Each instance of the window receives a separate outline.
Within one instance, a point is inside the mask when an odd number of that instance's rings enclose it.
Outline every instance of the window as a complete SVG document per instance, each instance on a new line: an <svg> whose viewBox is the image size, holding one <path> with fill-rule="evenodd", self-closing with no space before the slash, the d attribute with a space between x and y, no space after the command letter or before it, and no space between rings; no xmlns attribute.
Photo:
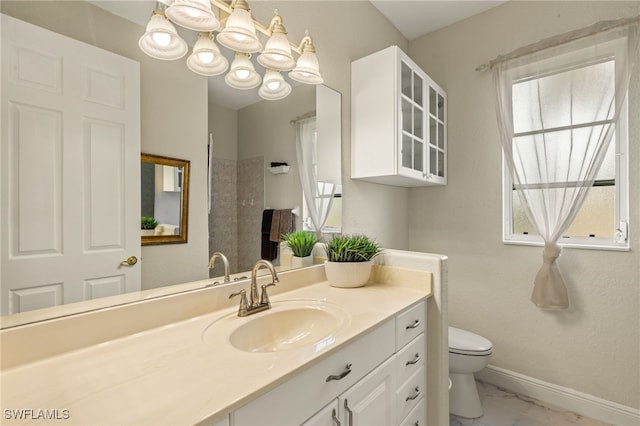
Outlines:
<svg viewBox="0 0 640 426"><path fill-rule="evenodd" d="M330 207L325 224L322 228L322 233L341 233L342 203L342 185L335 185L335 193L331 194L331 189L328 187L333 184L318 183L318 192L321 198L326 198L334 197ZM315 227L311 218L305 198L303 193L303 230L315 232Z"/></svg>
<svg viewBox="0 0 640 426"><path fill-rule="evenodd" d="M341 233L342 203L342 184L318 181L318 141L315 117L299 121L298 143L299 147L298 158L300 166L304 171L302 179L303 193L302 223L303 230L316 232L313 215L315 214L315 223L323 223L321 233ZM311 212L307 198L311 198L311 205L315 207L315 212Z"/></svg>
<svg viewBox="0 0 640 426"><path fill-rule="evenodd" d="M566 52L550 60L521 66L510 74L511 82L512 134L510 150L506 149L504 154L513 156L514 167L524 183L515 185L505 161L503 182L504 220L503 242L507 243L543 245L543 241L529 220L520 197L521 192L529 198L544 198L536 192L548 191L545 197L556 197L555 202L562 203L569 189L591 181L570 178L566 176L586 176L581 170L593 166L589 162L595 155L588 150L598 149L593 140L601 136L614 121L616 102L602 104L602 97L593 95L595 84L599 92L613 99L616 91L616 74L625 63L619 59L624 57L624 40L617 40L599 48L597 57L592 56L593 49ZM627 137L628 115L626 99L619 111L619 118L601 167L577 215L557 242L563 246L614 249L628 249L628 176ZM585 156L571 156L574 150L585 151Z"/></svg>

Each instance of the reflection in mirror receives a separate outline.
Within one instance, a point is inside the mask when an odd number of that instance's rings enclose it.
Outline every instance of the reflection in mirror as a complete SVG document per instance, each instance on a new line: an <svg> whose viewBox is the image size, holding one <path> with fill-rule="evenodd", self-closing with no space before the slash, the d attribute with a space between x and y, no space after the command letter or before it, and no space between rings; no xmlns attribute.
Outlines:
<svg viewBox="0 0 640 426"><path fill-rule="evenodd" d="M207 102L202 95L205 83L182 65L149 60L137 47L137 41L145 28L100 9L94 4L117 4L132 10L138 2L31 1L4 1L0 3L0 11L21 20L94 46L140 62L139 75L142 83L139 91L142 117L139 134L147 135L142 147L149 152L173 152L178 134L183 145L173 156L192 159L194 173L191 177L190 195L201 200L206 196L206 141L202 140L203 114L209 109L209 130L213 135L213 152L218 159L239 162L259 158L263 187L261 200L253 198L253 207L258 207L260 212L266 208L303 207L302 195L292 142L295 138L295 129L289 122L317 108L315 87L306 85L295 87L294 92L302 88L295 104L285 103L297 97L292 93L285 101L261 102L256 106L242 107L220 107L226 111L216 122L213 117L218 113L218 106ZM78 301L65 296L53 286L48 294L52 307L40 308L17 314L2 313L0 328L4 328L174 293L192 289L202 274L177 272L171 267L170 279L160 282L156 278L164 274L165 263L158 261L174 254L179 260L188 257L203 258L202 267L206 269L206 259L194 233L187 243L157 250L155 246L140 247L141 237L140 200L136 194L134 202L128 204L135 208L130 216L131 232L112 232L104 225L98 229L108 237L118 236L133 237L133 242L121 253L111 249L107 250L115 259L100 264L117 266L131 256L145 259L136 264L119 267L118 272L138 275L137 289L122 287L126 294L104 291L105 284L115 284L114 280L100 281L90 294L100 299ZM252 204L249 192L239 190L233 209L227 210L226 200L213 194L209 228L223 243L233 238L233 244L227 247L209 246L215 251L219 250L229 257L236 256L236 276L244 276L260 256L259 248L246 251L238 247L238 241L253 243L257 241L255 226L260 226L260 220L251 222L252 228L246 226L211 229L212 217L224 218L226 213L245 218ZM131 160L124 169L132 175L123 187L140 189L140 149L131 150ZM204 207L194 213L192 201L191 232L207 233ZM268 169L269 162L285 160L293 166L288 174L271 174ZM5 226L0 241L7 242L5 237L16 230L16 224ZM49 270L42 268L30 268L50 280L53 276ZM64 165L66 170L80 158L75 152ZM187 205L185 201L182 229L186 241ZM6 43L9 26L3 26L1 40ZM230 178L222 167L215 170L222 175L221 179ZM223 269L217 266L211 276L220 277ZM225 190L233 187L224 181L218 181ZM336 105L327 106L340 112L340 99ZM248 264L238 267L237 256ZM233 179L242 179L248 175L234 174ZM145 23L148 19L148 8L144 5ZM181 119L171 122L165 118L174 116ZM68 53L78 55L78 49L71 49ZM301 217L297 216L297 229L301 226ZM23 275L26 269L21 267L16 270ZM105 203L108 197L96 197ZM219 151L223 145L228 147L227 151ZM163 91L155 90L162 83ZM334 129L341 134L338 123ZM9 55L12 49L3 49ZM103 213L109 209L96 209ZM81 227L66 227L76 230ZM68 209L77 213L79 209Z"/></svg>
<svg viewBox="0 0 640 426"><path fill-rule="evenodd" d="M212 135L211 166L211 210L209 216L209 245L210 255L219 250L228 257L232 273L250 270L257 259L264 258L263 246L274 245L270 234L265 227L263 212L267 210L290 210L294 213L295 229L302 229L303 193L296 151L296 123L302 117L316 117L318 144L323 147L318 153L318 161L327 167L318 167L325 172L330 172L336 183L340 183L341 123L341 97L339 93L323 85L313 86L297 86L287 98L276 102L260 102L237 111L231 111L213 104L209 105L209 127ZM287 168L270 167L272 163L287 163ZM211 277L220 276L221 272L217 268L209 272ZM277 256L273 265L282 265ZM334 96L322 96L328 91Z"/></svg>
<svg viewBox="0 0 640 426"><path fill-rule="evenodd" d="M142 153L141 158L141 245L170 244L187 243L188 213L189 171L190 161L182 160Z"/></svg>

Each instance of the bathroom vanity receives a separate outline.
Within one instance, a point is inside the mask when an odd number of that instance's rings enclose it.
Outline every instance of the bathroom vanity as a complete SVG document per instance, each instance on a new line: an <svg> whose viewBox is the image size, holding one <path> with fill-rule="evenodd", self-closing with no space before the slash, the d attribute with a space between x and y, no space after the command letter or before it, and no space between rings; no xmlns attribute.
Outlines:
<svg viewBox="0 0 640 426"><path fill-rule="evenodd" d="M249 285L247 280L13 328L0 331L2 347L1 400L3 424L42 424L42 419L64 417L64 424L142 424L273 425L444 424L448 423L446 319L446 257L387 250L374 270L367 286L355 289L331 288L326 281L322 265L280 273L280 283L270 289L272 309L239 319L237 300L229 300L229 295ZM258 284L264 284L268 277L261 277Z"/></svg>

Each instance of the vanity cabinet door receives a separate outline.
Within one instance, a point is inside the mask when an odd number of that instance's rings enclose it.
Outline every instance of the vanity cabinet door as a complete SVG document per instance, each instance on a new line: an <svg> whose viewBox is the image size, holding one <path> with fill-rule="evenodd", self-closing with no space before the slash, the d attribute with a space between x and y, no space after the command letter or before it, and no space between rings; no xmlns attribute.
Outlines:
<svg viewBox="0 0 640 426"><path fill-rule="evenodd" d="M302 424L302 426L343 426L339 418L339 412L338 401L334 400L333 402L326 406L312 417Z"/></svg>
<svg viewBox="0 0 640 426"><path fill-rule="evenodd" d="M338 404L341 411L342 424L348 426L387 426L396 424L395 405L396 394L395 373L395 356L390 358L346 392L339 399Z"/></svg>
<svg viewBox="0 0 640 426"><path fill-rule="evenodd" d="M228 415L227 417L212 425L213 426L229 426L229 422Z"/></svg>

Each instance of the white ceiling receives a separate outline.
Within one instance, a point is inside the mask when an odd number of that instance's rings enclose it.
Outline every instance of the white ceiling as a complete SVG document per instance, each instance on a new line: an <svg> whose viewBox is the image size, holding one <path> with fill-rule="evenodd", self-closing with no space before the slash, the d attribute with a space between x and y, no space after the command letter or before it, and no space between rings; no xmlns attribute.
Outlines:
<svg viewBox="0 0 640 426"><path fill-rule="evenodd" d="M465 0L370 0L373 5L410 41L421 36L499 5L505 1ZM87 0L95 5L144 27L148 21L155 6L155 0ZM234 109L238 109L256 102L260 100L257 94L257 89L244 91L230 88L224 83L224 78L218 76L209 78L209 96L215 98L215 103ZM178 29L179 34L191 45L195 42L195 32ZM252 9L260 8L260 1L256 0ZM228 58L231 63L233 58L229 52ZM227 49L221 49L224 53Z"/></svg>
<svg viewBox="0 0 640 426"><path fill-rule="evenodd" d="M499 1L473 0L369 0L409 41L424 35L495 7L505 2L505 0Z"/></svg>

